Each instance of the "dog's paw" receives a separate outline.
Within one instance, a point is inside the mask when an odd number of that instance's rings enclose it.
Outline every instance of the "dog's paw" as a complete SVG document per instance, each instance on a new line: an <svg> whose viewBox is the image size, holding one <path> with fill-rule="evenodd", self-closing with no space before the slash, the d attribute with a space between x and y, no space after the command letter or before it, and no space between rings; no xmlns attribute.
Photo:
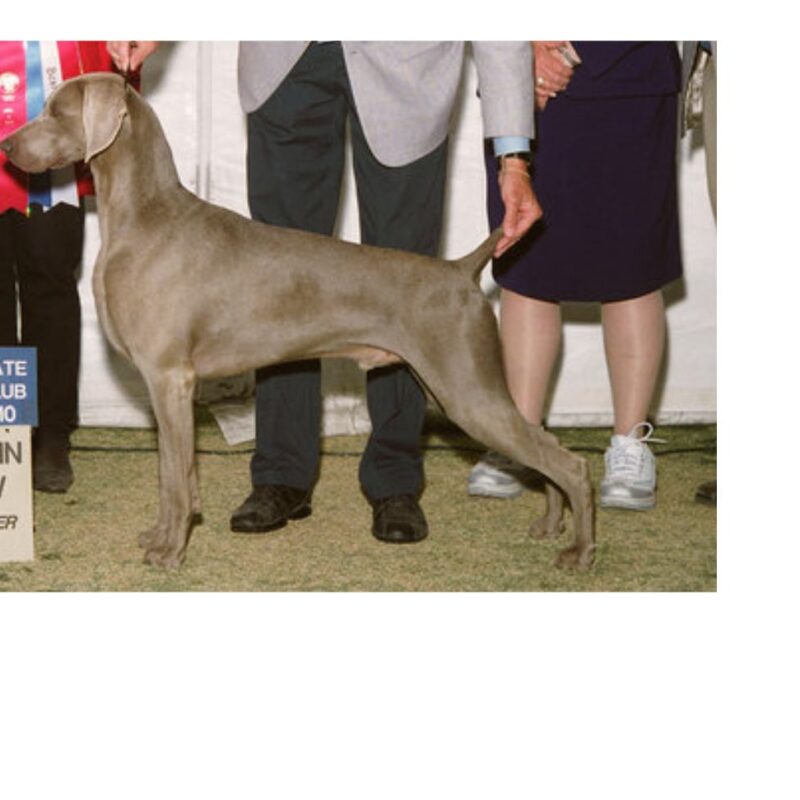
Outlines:
<svg viewBox="0 0 800 800"><path fill-rule="evenodd" d="M164 545L166 541L166 529L158 523L147 530L142 532L138 538L138 542L139 546L146 549Z"/></svg>
<svg viewBox="0 0 800 800"><path fill-rule="evenodd" d="M559 538L565 529L565 523L561 520L550 520L546 515L533 522L529 529L528 534L531 538L539 540L544 539L549 539L551 540Z"/></svg>
<svg viewBox="0 0 800 800"><path fill-rule="evenodd" d="M151 547L146 550L144 558L144 563L150 565L167 569L177 569L184 562L185 552L167 547Z"/></svg>
<svg viewBox="0 0 800 800"><path fill-rule="evenodd" d="M559 552L556 562L556 566L563 569L568 569L580 571L586 571L590 569L594 561L594 548L577 545L574 545Z"/></svg>

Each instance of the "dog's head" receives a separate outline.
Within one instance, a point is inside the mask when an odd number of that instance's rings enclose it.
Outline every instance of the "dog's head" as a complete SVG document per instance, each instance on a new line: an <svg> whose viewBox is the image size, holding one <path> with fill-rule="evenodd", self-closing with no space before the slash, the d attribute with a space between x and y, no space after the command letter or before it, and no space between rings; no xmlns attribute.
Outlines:
<svg viewBox="0 0 800 800"><path fill-rule="evenodd" d="M0 148L14 165L27 172L36 173L83 160L88 162L113 144L122 126L127 111L125 82L121 76L104 73L95 73L65 81L50 96L41 114L0 143Z"/></svg>

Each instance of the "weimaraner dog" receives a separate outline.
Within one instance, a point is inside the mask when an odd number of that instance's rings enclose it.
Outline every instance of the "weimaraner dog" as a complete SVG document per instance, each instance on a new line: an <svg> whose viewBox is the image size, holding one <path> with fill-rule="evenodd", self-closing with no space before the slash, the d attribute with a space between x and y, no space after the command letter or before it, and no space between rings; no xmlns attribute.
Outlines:
<svg viewBox="0 0 800 800"><path fill-rule="evenodd" d="M119 75L93 74L66 81L52 93L41 115L0 143L13 164L33 174L81 160L90 163L97 195L101 245L93 276L93 289L101 325L112 345L138 368L147 384L159 429L160 499L157 523L140 537L147 563L175 568L184 559L194 515L199 511L194 449L193 394L197 379L228 376L273 363L321 357L349 357L368 368L402 360L406 361L452 421L480 442L543 474L548 481L546 514L531 526L531 536L550 539L562 533L563 491L572 507L575 541L558 555L558 565L588 570L594 554L594 507L587 461L560 446L553 435L524 421L507 390L495 317L478 284L478 275L491 256L499 230L463 259L451 261L338 241L329 237L261 224L199 199L181 185L169 146L154 111Z"/></svg>

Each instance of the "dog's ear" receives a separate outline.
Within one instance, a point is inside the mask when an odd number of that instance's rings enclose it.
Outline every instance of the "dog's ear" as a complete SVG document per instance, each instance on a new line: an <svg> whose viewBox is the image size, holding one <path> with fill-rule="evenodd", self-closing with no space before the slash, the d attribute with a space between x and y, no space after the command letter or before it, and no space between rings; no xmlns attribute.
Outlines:
<svg viewBox="0 0 800 800"><path fill-rule="evenodd" d="M86 145L84 161L88 163L91 159L106 149L112 144L119 132L127 112L126 95L126 86L123 80L108 77L108 79L86 81L83 98L83 122Z"/></svg>

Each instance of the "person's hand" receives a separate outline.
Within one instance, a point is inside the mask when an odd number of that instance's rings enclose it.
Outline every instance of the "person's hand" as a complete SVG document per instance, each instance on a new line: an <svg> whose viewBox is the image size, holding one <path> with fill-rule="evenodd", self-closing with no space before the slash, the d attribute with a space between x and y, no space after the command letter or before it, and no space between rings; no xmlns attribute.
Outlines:
<svg viewBox="0 0 800 800"><path fill-rule="evenodd" d="M559 51L559 47L565 45L566 41L533 41L535 96L536 107L540 110L544 110L548 100L556 96L557 92L562 91L568 86L574 72L573 68L567 65Z"/></svg>
<svg viewBox="0 0 800 800"><path fill-rule="evenodd" d="M541 218L543 213L532 187L526 162L520 159L509 158L504 160L498 177L501 196L505 210L504 218L502 223L503 235L496 245L494 256L499 256L522 238L537 220Z"/></svg>
<svg viewBox="0 0 800 800"><path fill-rule="evenodd" d="M123 73L134 72L140 68L142 64L158 47L158 42L152 41L108 41L106 47L118 70Z"/></svg>

